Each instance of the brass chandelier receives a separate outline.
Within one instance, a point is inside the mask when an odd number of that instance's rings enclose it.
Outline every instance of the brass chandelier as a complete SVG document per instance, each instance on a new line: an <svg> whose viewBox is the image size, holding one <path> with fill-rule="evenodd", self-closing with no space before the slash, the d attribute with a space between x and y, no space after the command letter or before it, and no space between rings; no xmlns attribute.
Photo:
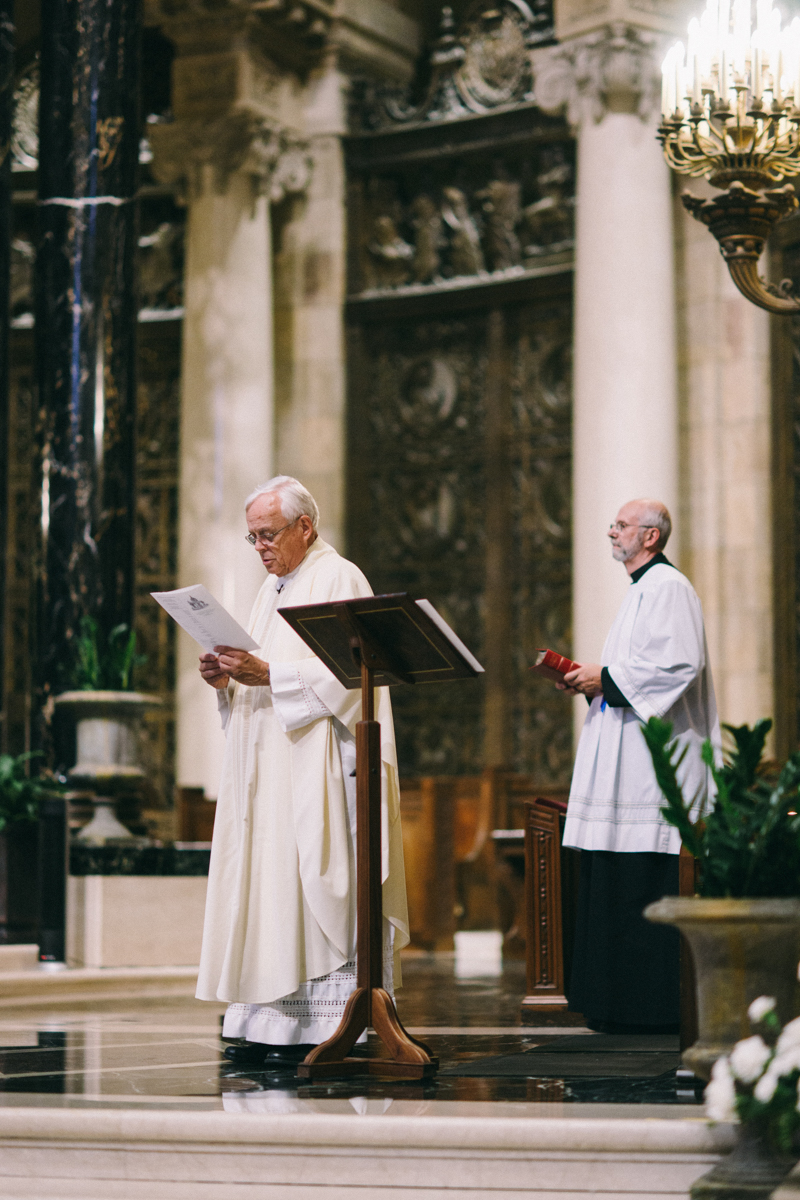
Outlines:
<svg viewBox="0 0 800 1200"><path fill-rule="evenodd" d="M800 312L800 297L793 295L790 280L775 286L758 275L758 260L774 224L799 206L793 186L774 187L784 179L800 174L800 18L781 30L781 16L769 0L756 0L754 25L749 0L708 0L702 16L689 22L687 47L679 42L668 51L662 67L662 119L658 134L668 163L677 172L696 177L705 176L713 186L727 190L707 201L685 192L682 198L687 211L707 226L718 242L736 286L750 301L771 312L785 314Z"/></svg>

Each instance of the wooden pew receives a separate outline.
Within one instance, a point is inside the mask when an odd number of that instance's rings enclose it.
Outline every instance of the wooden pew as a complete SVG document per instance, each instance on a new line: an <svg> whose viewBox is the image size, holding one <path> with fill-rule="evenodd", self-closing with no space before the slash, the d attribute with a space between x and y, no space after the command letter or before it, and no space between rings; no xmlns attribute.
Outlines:
<svg viewBox="0 0 800 1200"><path fill-rule="evenodd" d="M531 777L491 767L478 776L450 777L440 776L401 780L401 812L412 947L428 950L452 948L455 929L501 929L504 934L504 955L524 958L524 892L523 834L525 802L537 796L544 789ZM549 795L566 798L566 791L547 788ZM503 841L502 830L517 832Z"/></svg>
<svg viewBox="0 0 800 1200"><path fill-rule="evenodd" d="M522 1022L536 1024L544 1014L566 1013L568 1009L565 989L571 965L577 902L579 852L561 846L561 837L566 809L565 800L538 797L525 803L525 915L526 937L526 995L521 1005Z"/></svg>

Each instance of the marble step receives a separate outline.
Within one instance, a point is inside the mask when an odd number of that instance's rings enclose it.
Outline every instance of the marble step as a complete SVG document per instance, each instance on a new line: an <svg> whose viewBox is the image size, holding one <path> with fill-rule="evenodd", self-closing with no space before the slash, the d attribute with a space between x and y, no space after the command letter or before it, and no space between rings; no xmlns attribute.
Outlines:
<svg viewBox="0 0 800 1200"><path fill-rule="evenodd" d="M709 1169L734 1142L731 1126L710 1127L703 1118L665 1115L663 1109L632 1116L603 1106L583 1106L574 1115L555 1105L485 1104L475 1102L395 1101L383 1116L347 1106L350 1113L323 1111L336 1102L316 1102L318 1111L254 1111L257 1095L234 1097L242 1111L182 1111L80 1108L0 1107L0 1194L7 1200L269 1200L275 1196L299 1200L373 1200L377 1198L440 1200L501 1196L506 1200L580 1200L603 1196L609 1200L686 1199L692 1182ZM280 1108L281 1096L262 1094L262 1104Z"/></svg>

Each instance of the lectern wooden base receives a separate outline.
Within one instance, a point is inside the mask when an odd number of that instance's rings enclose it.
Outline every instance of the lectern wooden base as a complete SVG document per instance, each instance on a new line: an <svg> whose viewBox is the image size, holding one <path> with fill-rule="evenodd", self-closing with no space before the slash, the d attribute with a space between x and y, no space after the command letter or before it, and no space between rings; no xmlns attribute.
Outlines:
<svg viewBox="0 0 800 1200"><path fill-rule="evenodd" d="M358 987L349 999L340 1025L333 1037L313 1050L297 1068L297 1075L304 1079L347 1077L355 1075L368 1075L415 1080L431 1076L438 1067L438 1061L427 1046L410 1035L401 1024L392 998L384 988ZM370 1025L393 1057L389 1059L346 1057L361 1034Z"/></svg>

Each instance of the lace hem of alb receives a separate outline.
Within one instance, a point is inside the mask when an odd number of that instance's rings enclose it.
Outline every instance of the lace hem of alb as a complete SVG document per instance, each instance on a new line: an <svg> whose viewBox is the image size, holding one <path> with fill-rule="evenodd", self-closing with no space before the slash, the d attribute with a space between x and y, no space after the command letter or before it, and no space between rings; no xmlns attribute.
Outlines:
<svg viewBox="0 0 800 1200"><path fill-rule="evenodd" d="M243 1038L248 1041L278 1045L309 1043L318 1044L332 1036L341 1021L348 998L356 988L356 961L349 961L337 970L317 979L302 983L294 993L271 1003L262 1005L239 1003L230 1004L225 1013L222 1036L226 1038ZM385 945L383 963L384 988L394 997L392 947ZM358 1041L367 1039L364 1033Z"/></svg>

